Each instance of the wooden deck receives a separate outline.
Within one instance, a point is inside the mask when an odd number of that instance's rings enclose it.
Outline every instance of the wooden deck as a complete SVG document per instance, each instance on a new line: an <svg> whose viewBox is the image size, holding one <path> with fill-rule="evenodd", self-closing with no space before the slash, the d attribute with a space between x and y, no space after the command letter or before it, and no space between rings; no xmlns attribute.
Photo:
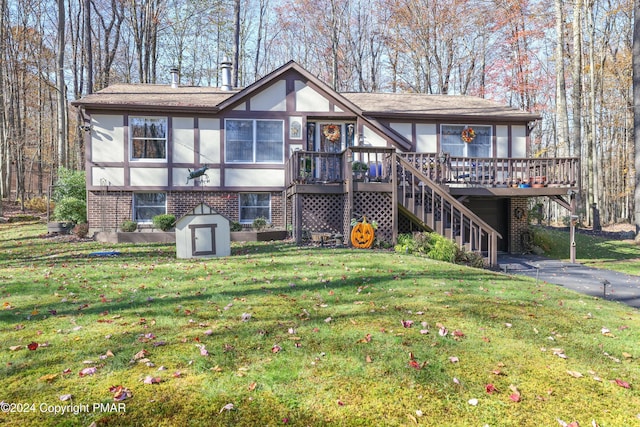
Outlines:
<svg viewBox="0 0 640 427"><path fill-rule="evenodd" d="M570 210L566 196L577 192L578 158L538 159L455 158L449 156L419 153L398 153L393 149L369 147L352 147L341 153L323 153L299 151L293 153L286 168L287 198L291 201L294 235L298 241L302 234L312 232L326 232L348 236L351 218L365 215L381 224L377 236L391 243L396 241L400 216L454 240L467 250L482 254L486 264L492 266L497 263L497 241L503 237L461 202L467 197L517 198L543 196L551 198Z"/></svg>

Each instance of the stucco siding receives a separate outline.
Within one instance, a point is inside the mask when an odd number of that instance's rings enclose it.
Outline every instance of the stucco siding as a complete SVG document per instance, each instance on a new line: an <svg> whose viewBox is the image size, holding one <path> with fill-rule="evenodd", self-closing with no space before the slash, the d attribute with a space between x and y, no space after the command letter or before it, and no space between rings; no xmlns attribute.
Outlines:
<svg viewBox="0 0 640 427"><path fill-rule="evenodd" d="M102 186L106 184L106 186L125 186L124 173L124 168L120 167L95 167L95 166L91 168L91 175L92 177L91 182L93 186Z"/></svg>
<svg viewBox="0 0 640 427"><path fill-rule="evenodd" d="M330 105L329 100L313 89L301 81L295 81L295 89L296 111L303 112L330 112Z"/></svg>
<svg viewBox="0 0 640 427"><path fill-rule="evenodd" d="M194 118L173 117L172 122L172 134L173 162L178 163L194 163Z"/></svg>
<svg viewBox="0 0 640 427"><path fill-rule="evenodd" d="M286 111L286 81L281 80L251 98L250 107L252 111Z"/></svg>
<svg viewBox="0 0 640 427"><path fill-rule="evenodd" d="M168 170L165 168L153 168L135 167L130 169L130 185L134 187L155 186L166 187L168 184Z"/></svg>
<svg viewBox="0 0 640 427"><path fill-rule="evenodd" d="M225 169L225 186L230 187L284 187L284 170L270 170L260 169L256 170L246 169Z"/></svg>
<svg viewBox="0 0 640 427"><path fill-rule="evenodd" d="M95 163L104 162L123 162L125 158L124 143L124 120L123 115L111 115L93 114L91 117L91 149L90 160Z"/></svg>

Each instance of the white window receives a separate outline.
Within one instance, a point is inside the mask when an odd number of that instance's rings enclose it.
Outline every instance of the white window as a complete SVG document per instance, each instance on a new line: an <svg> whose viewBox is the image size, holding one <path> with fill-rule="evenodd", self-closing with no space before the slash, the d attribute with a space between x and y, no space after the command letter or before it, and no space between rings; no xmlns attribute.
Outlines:
<svg viewBox="0 0 640 427"><path fill-rule="evenodd" d="M239 198L240 202L239 211L239 223L252 223L257 218L262 217L266 219L269 224L271 221L271 195L268 193L241 193Z"/></svg>
<svg viewBox="0 0 640 427"><path fill-rule="evenodd" d="M131 144L131 160L145 160L149 159L156 160L166 160L167 148L167 118L161 117L129 117L129 129Z"/></svg>
<svg viewBox="0 0 640 427"><path fill-rule="evenodd" d="M152 223L153 217L157 215L166 214L166 193L134 193L133 198L133 221L144 224L147 223Z"/></svg>
<svg viewBox="0 0 640 427"><path fill-rule="evenodd" d="M281 120L249 120L227 119L225 122L225 160L229 163L284 163L284 122Z"/></svg>
<svg viewBox="0 0 640 427"><path fill-rule="evenodd" d="M441 125L441 151L447 153L451 156L456 157L492 157L492 127L479 125Z"/></svg>

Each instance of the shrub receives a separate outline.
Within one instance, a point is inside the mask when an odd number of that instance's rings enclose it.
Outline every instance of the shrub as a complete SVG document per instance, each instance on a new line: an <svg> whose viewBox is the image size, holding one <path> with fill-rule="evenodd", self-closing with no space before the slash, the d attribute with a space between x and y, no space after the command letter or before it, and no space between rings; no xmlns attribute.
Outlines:
<svg viewBox="0 0 640 427"><path fill-rule="evenodd" d="M234 221L230 223L230 231L242 231L243 227L242 226L239 222Z"/></svg>
<svg viewBox="0 0 640 427"><path fill-rule="evenodd" d="M423 233L417 233L410 235L405 234L398 237L398 243L395 248L396 252L401 252L413 254L420 254L426 256L431 259L455 263L459 250L456 244L452 241L436 233L431 233L425 232Z"/></svg>
<svg viewBox="0 0 640 427"><path fill-rule="evenodd" d="M123 221L120 227L123 232L132 232L136 231L138 225L137 222L129 220L124 220L126 221Z"/></svg>
<svg viewBox="0 0 640 427"><path fill-rule="evenodd" d="M81 238L85 238L88 234L89 228L87 223L81 223L83 224L78 224L73 228L72 233L78 237Z"/></svg>
<svg viewBox="0 0 640 427"><path fill-rule="evenodd" d="M163 214L154 216L152 220L154 227L158 228L163 231L169 231L175 224L176 219L174 215L170 214Z"/></svg>
<svg viewBox="0 0 640 427"><path fill-rule="evenodd" d="M60 167L58 170L58 178L55 185L53 196L54 201L59 202L66 198L72 198L84 201L86 200L86 184L84 171L76 171Z"/></svg>
<svg viewBox="0 0 640 427"><path fill-rule="evenodd" d="M259 217L255 218L252 224L252 226L255 230L260 231L261 231L266 228L267 224L267 222L266 218L262 217Z"/></svg>
<svg viewBox="0 0 640 427"><path fill-rule="evenodd" d="M47 212L48 207L51 212L55 209L55 203L49 200L45 197L34 197L34 198L27 200L24 204L27 209L34 211L43 213Z"/></svg>
<svg viewBox="0 0 640 427"><path fill-rule="evenodd" d="M86 223L87 221L86 206L86 201L72 197L67 197L60 200L56 205L54 211L54 218L60 221L67 221L75 224Z"/></svg>

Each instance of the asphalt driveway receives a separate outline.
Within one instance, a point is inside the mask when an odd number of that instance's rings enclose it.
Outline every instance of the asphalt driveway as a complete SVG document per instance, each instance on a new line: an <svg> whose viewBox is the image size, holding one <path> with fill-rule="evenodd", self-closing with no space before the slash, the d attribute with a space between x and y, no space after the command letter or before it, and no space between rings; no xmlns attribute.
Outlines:
<svg viewBox="0 0 640 427"><path fill-rule="evenodd" d="M640 276L627 275L613 271L593 268L577 263L573 264L567 261L554 260L535 255L523 255L499 254L498 263L501 271L510 274L516 274L525 275L545 282L563 286L581 293L592 296L620 302L636 308L640 308Z"/></svg>

